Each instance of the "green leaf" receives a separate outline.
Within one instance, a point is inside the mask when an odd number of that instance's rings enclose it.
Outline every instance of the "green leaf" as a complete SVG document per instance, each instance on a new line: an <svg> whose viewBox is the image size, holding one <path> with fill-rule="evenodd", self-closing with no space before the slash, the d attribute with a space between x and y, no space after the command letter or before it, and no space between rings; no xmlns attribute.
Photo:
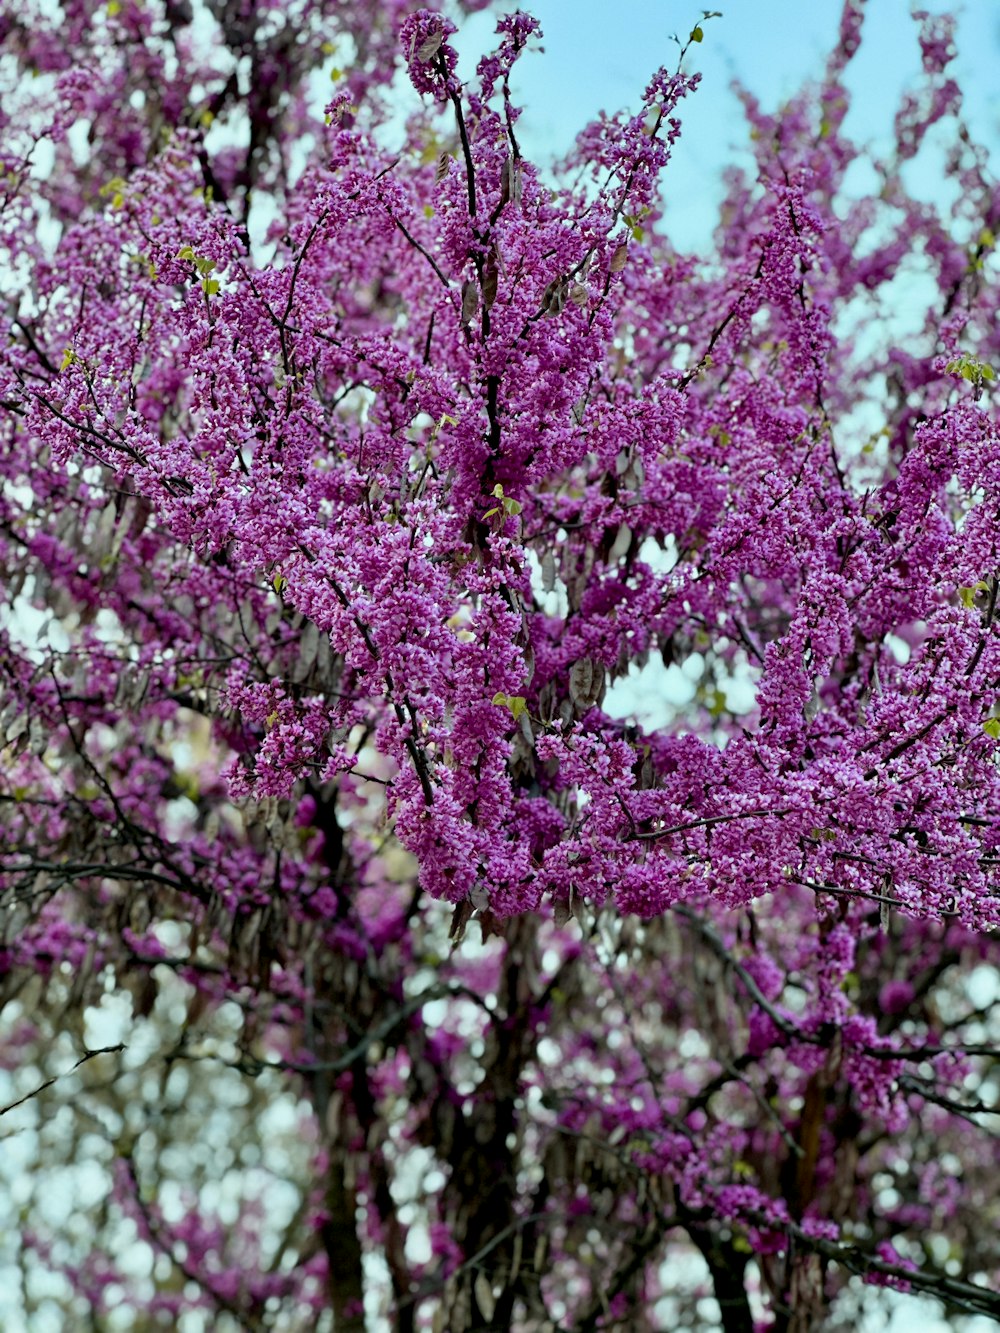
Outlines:
<svg viewBox="0 0 1000 1333"><path fill-rule="evenodd" d="M220 280L207 278L202 281L202 288L206 295L211 296L217 294L220 289Z"/></svg>
<svg viewBox="0 0 1000 1333"><path fill-rule="evenodd" d="M704 34L701 26L697 24L690 34L690 40L697 43L702 43Z"/></svg>
<svg viewBox="0 0 1000 1333"><path fill-rule="evenodd" d="M989 737L995 740L1000 739L1000 718L990 718L983 722L983 730Z"/></svg>
<svg viewBox="0 0 1000 1333"><path fill-rule="evenodd" d="M973 585L959 587L957 591L962 604L968 609L975 609L976 593L981 592L989 591L989 586L985 581L981 580Z"/></svg>
<svg viewBox="0 0 1000 1333"><path fill-rule="evenodd" d="M995 372L990 365L969 354L963 354L947 363L945 369L947 373L956 374L979 388L985 382L992 382L995 378Z"/></svg>
<svg viewBox="0 0 1000 1333"><path fill-rule="evenodd" d="M508 708L516 721L527 709L525 696L509 696L502 692L497 692L491 701L494 705Z"/></svg>

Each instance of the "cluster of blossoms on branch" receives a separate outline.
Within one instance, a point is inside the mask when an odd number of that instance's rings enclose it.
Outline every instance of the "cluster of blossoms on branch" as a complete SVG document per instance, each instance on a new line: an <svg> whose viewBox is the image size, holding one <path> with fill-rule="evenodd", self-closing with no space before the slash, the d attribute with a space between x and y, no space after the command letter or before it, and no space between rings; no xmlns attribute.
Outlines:
<svg viewBox="0 0 1000 1333"><path fill-rule="evenodd" d="M495 46L469 78L458 62L453 18L401 1L64 4L1 6L0 225L8 338L0 354L0 745L0 991L13 1019L7 1065L53 1075L41 1052L67 1039L108 1201L89 1250L35 1219L22 1249L66 1281L66 1310L109 1309L109 1290L157 1327L199 1308L220 1328L362 1327L381 1310L396 1328L636 1329L684 1326L683 1256L701 1256L726 1330L803 1329L858 1294L851 1275L997 1316L995 995L1000 851L1000 631L1000 427L990 397L999 342L995 250L1000 192L963 123L950 21L917 13L924 82L902 104L874 193L845 195L844 173L864 156L842 130L864 5L848 0L825 76L772 116L744 94L758 175L731 174L711 259L681 255L663 235L661 196L702 25L646 84L635 112L593 122L554 175L526 160L510 81L540 26L521 11L499 17ZM237 1221L224 1223L210 1154L176 1161L197 1105L231 1121ZM297 1118L284 1172L296 1203L280 1228L258 1168L268 1098L281 1093ZM904 271L934 279L921 324L897 345L869 334ZM89 1050L85 1026L108 992L129 993L141 1053ZM902 168L945 127L951 211L911 198ZM653 726L627 709L658 663L692 682L693 699ZM139 1276L117 1261L123 1226L151 1262ZM211 1074L225 1066L243 1100L214 1102ZM400 145L386 125L398 97L412 111Z"/></svg>

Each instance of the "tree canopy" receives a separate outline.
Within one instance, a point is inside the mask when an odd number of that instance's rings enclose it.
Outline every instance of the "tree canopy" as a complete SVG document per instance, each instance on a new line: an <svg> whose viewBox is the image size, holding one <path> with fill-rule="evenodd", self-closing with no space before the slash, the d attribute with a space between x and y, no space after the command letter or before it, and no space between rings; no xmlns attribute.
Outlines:
<svg viewBox="0 0 1000 1333"><path fill-rule="evenodd" d="M20 1234L1 1257L31 1329L633 1330L851 1327L882 1286L936 1298L950 1315L1000 1315L997 944L1000 849L1000 428L993 402L1000 191L963 120L951 19L918 11L922 80L900 104L892 152L877 156L845 135L846 71L861 42L864 4L848 0L824 74L774 113L743 95L756 174L732 169L710 255L680 254L663 231L662 197L686 99L704 95L690 60L720 17L707 11L621 115L599 117L554 170L522 152L511 72L541 34L527 13L499 13L494 47L465 70L451 40L471 3L438 13L402 0L6 1L0 6L0 270L7 336L0 352L0 995L10 1102L0 1116ZM906 172L934 125L948 130L940 206L912 196ZM690 687L665 724L643 722L656 659ZM925 303L905 340L883 332L907 274ZM843 182L860 161L878 184L861 197Z"/></svg>

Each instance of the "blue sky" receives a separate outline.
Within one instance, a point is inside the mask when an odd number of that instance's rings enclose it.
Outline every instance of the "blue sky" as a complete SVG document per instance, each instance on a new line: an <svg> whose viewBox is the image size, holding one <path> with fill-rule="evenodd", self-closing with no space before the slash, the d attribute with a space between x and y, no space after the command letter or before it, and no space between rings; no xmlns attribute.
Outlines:
<svg viewBox="0 0 1000 1333"><path fill-rule="evenodd" d="M805 78L819 74L836 37L841 0L717 0L723 16L704 24L704 41L688 56L687 67L703 72L702 87L681 111L684 131L665 181L666 228L682 248L704 248L713 224L722 167L745 154L746 134L741 111L729 85L737 77L771 109L796 90ZM523 0L523 6L542 22L545 50L523 58L516 72L515 91L525 108L520 132L526 153L541 162L568 149L578 129L600 111L636 107L649 74L660 64L675 65L678 52L670 34L686 34L701 15L705 0ZM886 142L901 92L920 75L919 47L908 0L869 0L862 50L851 67L848 84L855 97L847 128L863 141ZM966 94L966 110L975 138L996 148L1000 141L1000 6L995 0L969 0L949 7L959 15L957 74ZM491 43L495 11L470 18L459 39L463 75L471 76L476 56ZM935 172L928 166L924 188L933 195ZM940 11L940 0L922 0L922 7Z"/></svg>

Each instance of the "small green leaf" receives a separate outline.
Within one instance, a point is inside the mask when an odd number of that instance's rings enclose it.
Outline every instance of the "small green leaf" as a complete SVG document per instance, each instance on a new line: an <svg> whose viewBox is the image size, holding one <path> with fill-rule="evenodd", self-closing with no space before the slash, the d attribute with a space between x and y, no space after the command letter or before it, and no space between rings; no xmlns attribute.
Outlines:
<svg viewBox="0 0 1000 1333"><path fill-rule="evenodd" d="M971 355L964 353L946 364L946 373L958 375L975 386L978 392L984 382L992 382L995 378L995 373L992 367L988 364Z"/></svg>
<svg viewBox="0 0 1000 1333"><path fill-rule="evenodd" d="M70 366L76 362L77 358L75 353L72 348L66 348L64 352L60 368L61 371L65 371Z"/></svg>
<svg viewBox="0 0 1000 1333"><path fill-rule="evenodd" d="M697 43L702 43L704 34L701 26L697 24L690 34L690 40Z"/></svg>
<svg viewBox="0 0 1000 1333"><path fill-rule="evenodd" d="M1000 739L1000 718L990 718L983 722L983 731L990 737L995 740Z"/></svg>
<svg viewBox="0 0 1000 1333"><path fill-rule="evenodd" d="M959 587L957 591L963 605L968 609L974 609L977 592L989 592L989 586L985 581L981 580L974 584L975 585Z"/></svg>
<svg viewBox="0 0 1000 1333"><path fill-rule="evenodd" d="M211 296L217 294L220 289L220 280L207 278L202 281L202 288L206 295Z"/></svg>
<svg viewBox="0 0 1000 1333"><path fill-rule="evenodd" d="M503 692L497 692L493 697L492 702L494 706L507 707L516 721L526 710L527 706L525 696L509 696Z"/></svg>

